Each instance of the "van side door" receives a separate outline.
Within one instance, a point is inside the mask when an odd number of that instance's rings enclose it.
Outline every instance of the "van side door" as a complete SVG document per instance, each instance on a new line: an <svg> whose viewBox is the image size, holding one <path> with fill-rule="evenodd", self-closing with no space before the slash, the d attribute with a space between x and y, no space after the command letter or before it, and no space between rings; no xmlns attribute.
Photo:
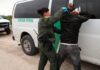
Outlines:
<svg viewBox="0 0 100 70"><path fill-rule="evenodd" d="M80 29L79 38L79 45L82 49L81 54L82 60L83 60L96 64L100 65L100 49L99 51L100 47L100 7L99 9L100 5L100 0L86 0L80 0L82 1L81 4L82 5L84 5L82 4L86 5L85 8L86 6L86 11L90 14L92 14L95 18L90 19L92 18L90 18L87 22L83 23ZM85 4L84 3L84 1L85 1Z"/></svg>

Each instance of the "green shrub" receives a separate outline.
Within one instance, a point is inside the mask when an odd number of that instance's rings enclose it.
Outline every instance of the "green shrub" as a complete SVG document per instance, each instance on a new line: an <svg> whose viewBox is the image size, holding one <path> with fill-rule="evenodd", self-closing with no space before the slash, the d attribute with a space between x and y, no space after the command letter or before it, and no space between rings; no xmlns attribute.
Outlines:
<svg viewBox="0 0 100 70"><path fill-rule="evenodd" d="M10 20L10 21L12 25L12 16L3 16L3 18Z"/></svg>

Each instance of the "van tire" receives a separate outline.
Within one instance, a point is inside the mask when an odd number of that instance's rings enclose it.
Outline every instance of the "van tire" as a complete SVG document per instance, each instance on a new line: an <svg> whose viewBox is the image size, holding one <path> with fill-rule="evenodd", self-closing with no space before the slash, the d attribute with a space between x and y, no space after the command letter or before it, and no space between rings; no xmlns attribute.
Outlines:
<svg viewBox="0 0 100 70"><path fill-rule="evenodd" d="M7 36L8 35L12 32L11 31L10 29L6 29Z"/></svg>
<svg viewBox="0 0 100 70"><path fill-rule="evenodd" d="M38 52L38 48L35 47L34 42L30 35L24 35L21 40L22 50L23 48L24 53L30 56L36 55Z"/></svg>

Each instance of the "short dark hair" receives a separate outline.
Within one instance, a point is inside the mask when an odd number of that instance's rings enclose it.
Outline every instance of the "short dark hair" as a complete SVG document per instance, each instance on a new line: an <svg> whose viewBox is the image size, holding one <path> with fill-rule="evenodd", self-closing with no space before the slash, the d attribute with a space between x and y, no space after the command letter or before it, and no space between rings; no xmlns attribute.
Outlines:
<svg viewBox="0 0 100 70"><path fill-rule="evenodd" d="M39 15L43 16L44 13L49 11L49 9L47 8L42 8L37 11Z"/></svg>

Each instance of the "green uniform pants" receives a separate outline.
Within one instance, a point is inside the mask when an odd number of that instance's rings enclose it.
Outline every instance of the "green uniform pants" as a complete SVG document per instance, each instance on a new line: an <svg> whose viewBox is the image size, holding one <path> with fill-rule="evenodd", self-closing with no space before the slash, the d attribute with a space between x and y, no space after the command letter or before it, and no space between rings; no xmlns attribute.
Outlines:
<svg viewBox="0 0 100 70"><path fill-rule="evenodd" d="M38 70L44 70L45 66L47 63L48 60L50 61L50 70L57 70L57 55L56 55L56 52L54 50L52 46L52 43L44 43L44 44L42 42L41 43L39 42L39 49L40 49L40 61L39 61L39 67L38 67ZM45 44L45 45L44 45Z"/></svg>

